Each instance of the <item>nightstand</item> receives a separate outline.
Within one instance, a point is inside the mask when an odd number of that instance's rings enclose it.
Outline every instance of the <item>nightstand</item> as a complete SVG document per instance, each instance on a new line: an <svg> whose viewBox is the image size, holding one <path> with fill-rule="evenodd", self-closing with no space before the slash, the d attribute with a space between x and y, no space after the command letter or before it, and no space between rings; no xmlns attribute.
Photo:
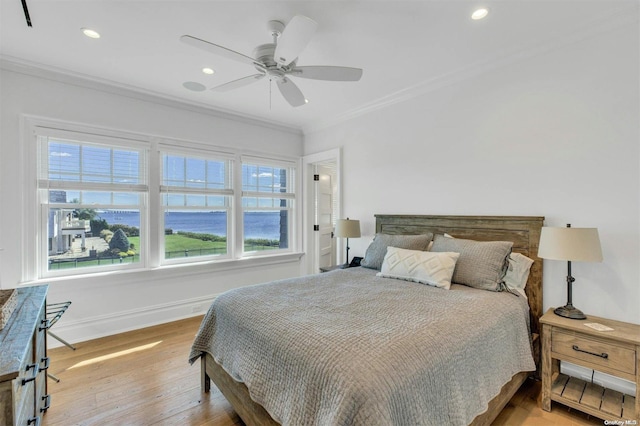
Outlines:
<svg viewBox="0 0 640 426"><path fill-rule="evenodd" d="M555 401L607 421L640 420L640 326L588 315L586 320L574 320L555 315L552 308L539 319L542 327L542 410L551 411L551 401ZM561 360L631 381L636 384L636 397L611 390L587 381L561 374L559 366ZM597 323L612 328L612 331L597 331L584 324Z"/></svg>

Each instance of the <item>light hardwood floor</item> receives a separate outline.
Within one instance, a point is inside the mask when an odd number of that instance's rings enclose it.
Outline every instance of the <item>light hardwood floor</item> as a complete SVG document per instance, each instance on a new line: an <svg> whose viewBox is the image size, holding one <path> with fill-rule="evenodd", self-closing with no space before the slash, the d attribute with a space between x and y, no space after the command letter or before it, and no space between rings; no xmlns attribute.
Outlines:
<svg viewBox="0 0 640 426"><path fill-rule="evenodd" d="M199 364L189 365L187 359L191 343L201 321L201 316L85 342L78 343L76 352L64 347L50 349L51 364L50 373L58 377L60 382L49 380L49 392L52 396L52 405L41 423L46 426L61 425L197 425L218 426L243 425L229 404L214 386L209 394L200 393ZM603 425L601 421L554 403L551 414L539 409L540 383L531 380L526 382L496 420L493 425Z"/></svg>

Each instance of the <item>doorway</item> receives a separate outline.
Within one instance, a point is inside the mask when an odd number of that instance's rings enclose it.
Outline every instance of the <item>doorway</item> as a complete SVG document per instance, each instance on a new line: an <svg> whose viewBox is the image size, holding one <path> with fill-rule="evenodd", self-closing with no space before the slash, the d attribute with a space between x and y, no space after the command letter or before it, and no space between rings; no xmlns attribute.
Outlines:
<svg viewBox="0 0 640 426"><path fill-rule="evenodd" d="M336 215L334 202L335 184L335 164L328 164L316 165L314 175L317 179L315 186L315 224L317 230L314 229L315 241L315 246L319 263L318 268L328 267L334 265L336 260L336 247L334 235L336 220Z"/></svg>
<svg viewBox="0 0 640 426"><path fill-rule="evenodd" d="M306 200L305 205L307 213L303 222L305 231L305 250L307 254L306 273L318 273L321 267L331 266L338 263L336 238L334 236L335 225L340 213L340 150L333 150L304 157L304 175Z"/></svg>

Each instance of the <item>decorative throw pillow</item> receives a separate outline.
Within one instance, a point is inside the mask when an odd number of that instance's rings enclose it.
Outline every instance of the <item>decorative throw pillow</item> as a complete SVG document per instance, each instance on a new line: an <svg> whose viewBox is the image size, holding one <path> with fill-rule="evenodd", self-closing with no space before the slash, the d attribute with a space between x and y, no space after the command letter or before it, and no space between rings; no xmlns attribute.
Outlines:
<svg viewBox="0 0 640 426"><path fill-rule="evenodd" d="M393 278L421 283L449 290L451 284L451 279L459 254L451 252L443 252L437 253L425 251L409 250L388 246L381 269L377 276L388 278Z"/></svg>
<svg viewBox="0 0 640 426"><path fill-rule="evenodd" d="M508 268L505 276L504 281L508 288L512 290L516 290L526 298L525 288L529 275L531 266L534 262L533 260L519 253L511 253L508 260Z"/></svg>
<svg viewBox="0 0 640 426"><path fill-rule="evenodd" d="M394 235L377 233L373 241L369 246L366 251L364 259L360 262L362 267L380 270L388 247L389 246L412 250L425 250L434 235L430 233L418 235Z"/></svg>
<svg viewBox="0 0 640 426"><path fill-rule="evenodd" d="M434 240L430 241L428 247L427 246L427 251L431 251L431 250L433 246L433 241ZM454 238L454 237L446 233L443 233L444 237L449 238Z"/></svg>
<svg viewBox="0 0 640 426"><path fill-rule="evenodd" d="M452 282L462 284L476 288L494 291L502 291L504 279L508 266L507 260L512 248L513 243L506 241L495 241L485 242L463 239L445 237L441 235L436 235L431 252L455 252L460 253L452 278Z"/></svg>

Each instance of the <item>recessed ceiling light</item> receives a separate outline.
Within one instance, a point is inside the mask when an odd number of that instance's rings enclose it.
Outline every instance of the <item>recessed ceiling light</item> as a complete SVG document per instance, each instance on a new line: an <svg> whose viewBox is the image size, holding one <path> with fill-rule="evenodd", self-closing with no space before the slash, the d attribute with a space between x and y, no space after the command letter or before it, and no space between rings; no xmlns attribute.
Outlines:
<svg viewBox="0 0 640 426"><path fill-rule="evenodd" d="M488 14L488 9L484 8L480 8L476 10L475 10L471 16L472 19L475 20L479 20L485 18Z"/></svg>
<svg viewBox="0 0 640 426"><path fill-rule="evenodd" d="M96 31L88 28L81 28L82 31L85 36L96 39L100 38L100 34Z"/></svg>
<svg viewBox="0 0 640 426"><path fill-rule="evenodd" d="M205 74L210 75L214 74L215 71L211 68L206 67L202 69L202 72Z"/></svg>
<svg viewBox="0 0 640 426"><path fill-rule="evenodd" d="M305 99L305 104L308 104L309 102L309 100L307 99Z"/></svg>

